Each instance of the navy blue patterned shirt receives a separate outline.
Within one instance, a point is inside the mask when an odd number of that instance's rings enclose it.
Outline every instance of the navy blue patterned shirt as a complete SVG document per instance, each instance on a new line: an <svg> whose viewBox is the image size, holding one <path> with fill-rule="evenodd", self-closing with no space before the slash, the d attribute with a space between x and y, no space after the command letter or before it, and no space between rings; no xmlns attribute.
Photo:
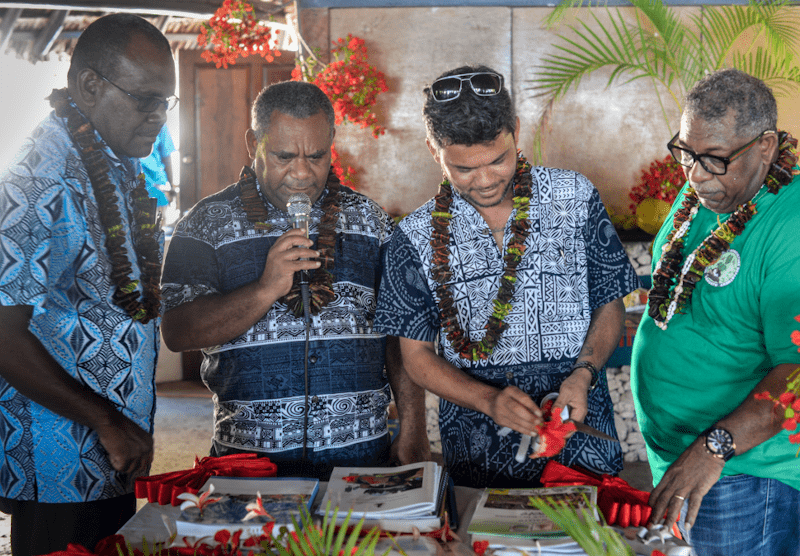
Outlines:
<svg viewBox="0 0 800 556"><path fill-rule="evenodd" d="M511 384L531 394L537 404L547 394L558 390L580 351L594 310L636 289L640 284L593 185L583 176L571 171L534 167L529 216L531 229L518 270L511 312L505 319L508 326L488 360L469 361L456 354L448 341L439 341L439 352L449 362L480 381L502 388ZM431 277L431 200L401 221L387 252L376 317L377 331L431 343L440 338L440 320L435 291L438 284ZM546 460L526 458L521 464L514 459L522 435L515 433L499 438L497 424L488 416L441 399L439 421L445 462L457 483L476 487L536 485ZM451 285L460 323L473 342L481 340L504 269L502 254L480 213L454 190L450 226ZM620 446L576 432L556 459L564 465L578 465L599 473L618 473L622 467ZM590 393L586 423L616 437L613 409L604 375L599 386ZM512 239L511 225L516 208L505 225L504 246Z"/></svg>
<svg viewBox="0 0 800 556"><path fill-rule="evenodd" d="M313 463L331 466L382 464L388 456L387 408L391 393L384 372L385 336L372 330L383 250L393 232L393 221L382 209L363 195L343 187L340 196L341 210L336 228L334 300L311 320L309 359L310 408L306 448ZM302 450L305 406L304 385L304 320L294 316L280 300L247 332L223 345L205 349L201 377L214 394L215 410L214 441L217 454L239 451L262 452L279 465L279 474L284 474L280 463L298 461ZM166 256L163 278L163 296L167 310L205 295L230 292L258 279L263 272L269 249L291 226L287 213L266 202L270 230L258 231L245 215L240 198L240 184L235 184L199 202L177 225ZM312 207L310 237L316 241L325 192Z"/></svg>

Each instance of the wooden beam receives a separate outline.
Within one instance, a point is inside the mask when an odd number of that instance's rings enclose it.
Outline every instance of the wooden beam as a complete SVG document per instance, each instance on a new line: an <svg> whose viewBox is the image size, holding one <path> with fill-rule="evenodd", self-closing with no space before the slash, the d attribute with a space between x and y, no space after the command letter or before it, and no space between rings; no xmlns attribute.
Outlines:
<svg viewBox="0 0 800 556"><path fill-rule="evenodd" d="M5 10L0 27L0 54L3 54L10 40L16 22L22 12L22 8L10 8Z"/></svg>
<svg viewBox="0 0 800 556"><path fill-rule="evenodd" d="M64 23L69 12L66 10L57 10L52 12L46 25L42 28L32 46L29 55L29 59L34 63L44 58L47 54L56 38L64 27Z"/></svg>
<svg viewBox="0 0 800 556"><path fill-rule="evenodd" d="M188 17L207 18L215 12L222 4L222 0L124 0L117 2L113 0L73 0L61 3L36 0L18 0L11 2L2 2L3 7L12 8L47 10L91 11L106 12L124 12L140 14L165 15L170 15L178 17ZM278 9L282 9L284 2L277 0L254 0L253 4L255 13L260 17L267 17Z"/></svg>

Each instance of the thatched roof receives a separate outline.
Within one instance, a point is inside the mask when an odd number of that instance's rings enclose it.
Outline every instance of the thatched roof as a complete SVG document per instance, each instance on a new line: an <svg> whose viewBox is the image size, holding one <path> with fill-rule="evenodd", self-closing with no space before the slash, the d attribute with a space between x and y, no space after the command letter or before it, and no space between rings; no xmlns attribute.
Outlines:
<svg viewBox="0 0 800 556"><path fill-rule="evenodd" d="M203 21L207 20L221 4L223 0L76 0L68 3L32 1L22 2L0 2L0 53L13 52L34 62L57 56L70 55L80 33L97 18L109 13L120 12L130 12L144 17L164 32L175 50L199 48L196 39ZM290 0L250 0L257 15L264 21L270 20L281 26L294 17L294 2ZM291 50L292 33L284 32L278 35L283 41L280 49Z"/></svg>

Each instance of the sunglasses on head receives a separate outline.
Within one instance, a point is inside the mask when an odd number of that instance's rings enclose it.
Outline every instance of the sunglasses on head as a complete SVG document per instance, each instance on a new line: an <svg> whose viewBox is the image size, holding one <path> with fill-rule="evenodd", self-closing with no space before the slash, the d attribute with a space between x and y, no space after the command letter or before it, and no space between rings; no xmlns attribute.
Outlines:
<svg viewBox="0 0 800 556"><path fill-rule="evenodd" d="M436 80L431 86L432 97L438 102L445 102L457 99L461 93L462 83L465 81L469 82L471 89L476 95L484 97L489 96L493 96L499 94L503 86L503 77L497 73L489 72L476 72L443 77Z"/></svg>

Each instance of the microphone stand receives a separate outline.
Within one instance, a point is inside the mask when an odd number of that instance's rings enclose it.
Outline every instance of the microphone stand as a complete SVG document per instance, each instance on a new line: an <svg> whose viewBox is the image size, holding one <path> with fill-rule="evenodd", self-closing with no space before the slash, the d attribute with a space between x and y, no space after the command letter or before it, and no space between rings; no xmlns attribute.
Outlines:
<svg viewBox="0 0 800 556"><path fill-rule="evenodd" d="M302 303L303 307L305 327L304 366L304 388L305 392L304 409L303 441L302 450L301 467L304 475L308 475L307 467L310 467L307 457L308 425L309 417L309 363L310 333L311 323L310 302L309 281L308 272L301 269L299 278Z"/></svg>

